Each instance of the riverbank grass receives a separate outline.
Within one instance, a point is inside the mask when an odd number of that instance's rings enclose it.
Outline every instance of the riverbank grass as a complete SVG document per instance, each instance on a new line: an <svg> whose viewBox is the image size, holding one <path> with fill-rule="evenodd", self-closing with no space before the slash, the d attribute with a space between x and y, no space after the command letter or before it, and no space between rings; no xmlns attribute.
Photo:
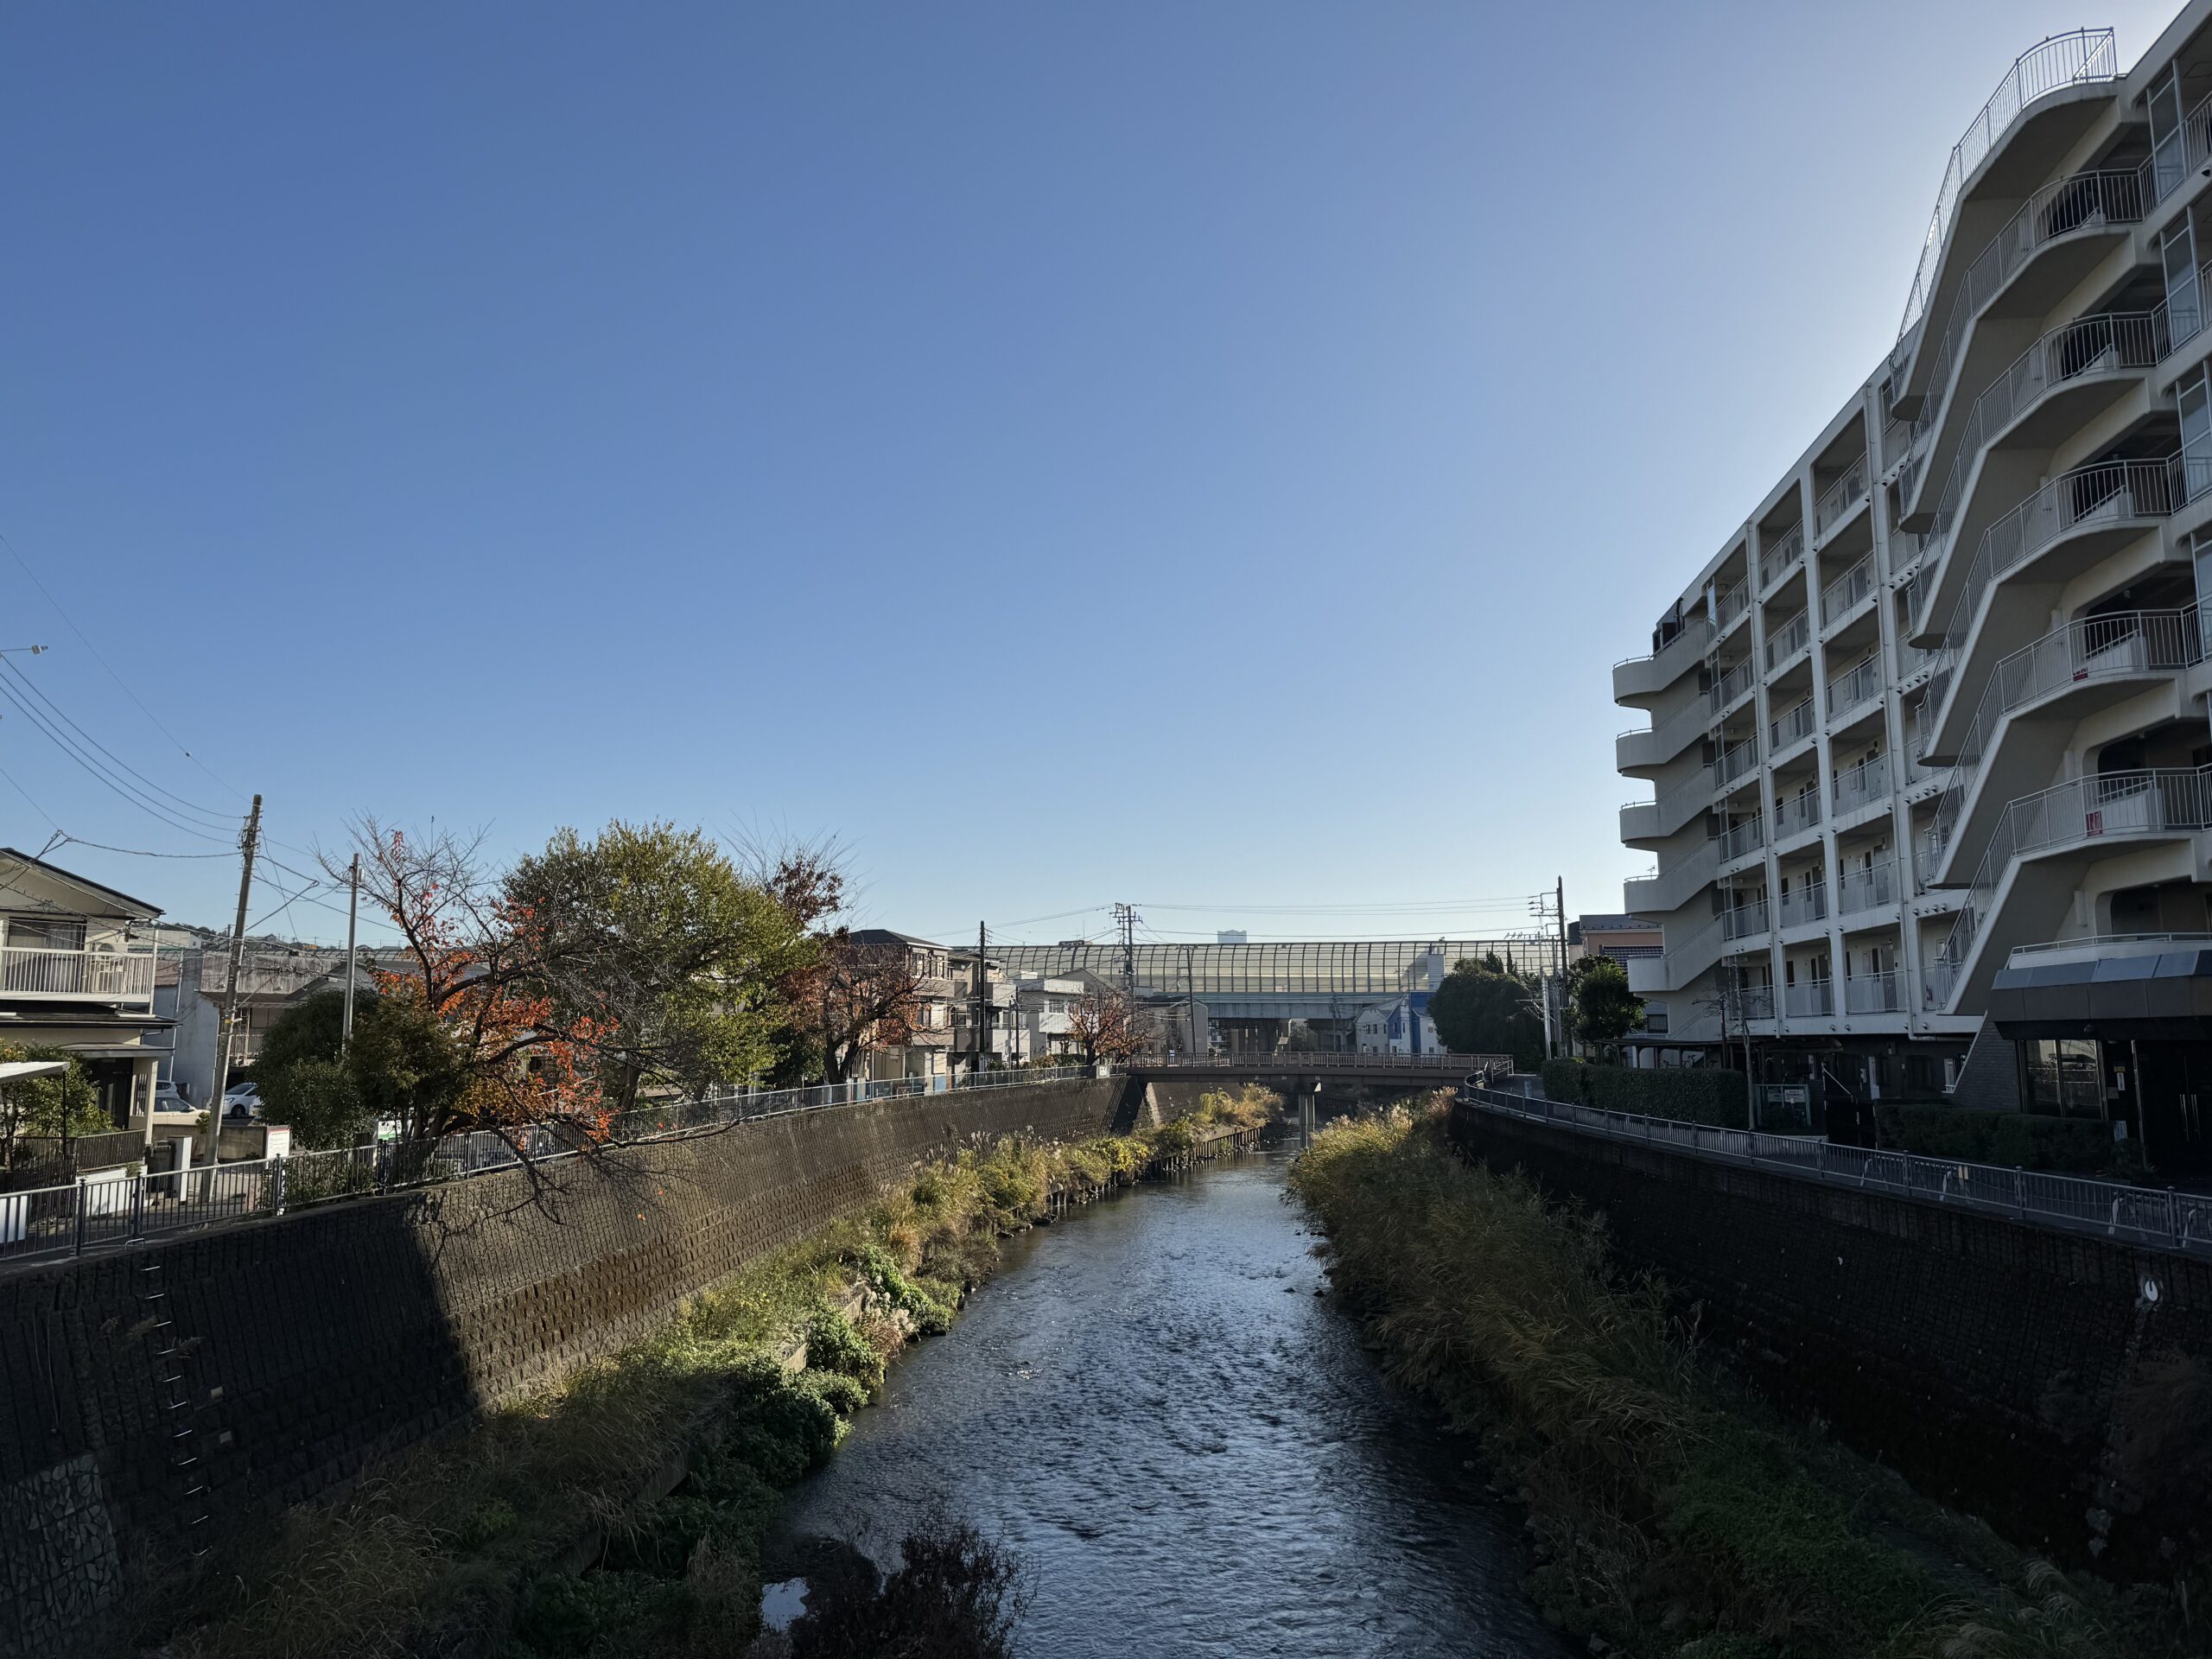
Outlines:
<svg viewBox="0 0 2212 1659"><path fill-rule="evenodd" d="M946 1328L966 1294L990 1274L1002 1236L1045 1217L1052 1194L1128 1180L1211 1129L1258 1128L1274 1111L1274 1096L1252 1090L1205 1098L1198 1112L1152 1132L1061 1146L1006 1140L922 1168L871 1209L704 1288L658 1334L467 1426L375 1465L343 1501L290 1510L273 1535L238 1539L209 1560L181 1599L170 1592L139 1620L142 1645L166 1644L176 1659L373 1659L423 1653L538 1659L741 1653L758 1629L760 1547L785 1490L825 1462L905 1342Z"/></svg>
<svg viewBox="0 0 2212 1659"><path fill-rule="evenodd" d="M1442 1098L1427 1107L1328 1127L1292 1169L1291 1188L1325 1230L1332 1280L1369 1326L1390 1374L1440 1402L1457 1425L1476 1433L1527 1507L1536 1559L1529 1586L1549 1618L1644 1659L2005 1659L2029 1654L2096 1659L2178 1652L2105 1586L2080 1584L2012 1550L1980 1525L1916 1497L1902 1482L1824 1440L1779 1422L1704 1364L1660 1283L1614 1268L1601 1222L1577 1208L1551 1206L1527 1179L1462 1163L1447 1145Z"/></svg>

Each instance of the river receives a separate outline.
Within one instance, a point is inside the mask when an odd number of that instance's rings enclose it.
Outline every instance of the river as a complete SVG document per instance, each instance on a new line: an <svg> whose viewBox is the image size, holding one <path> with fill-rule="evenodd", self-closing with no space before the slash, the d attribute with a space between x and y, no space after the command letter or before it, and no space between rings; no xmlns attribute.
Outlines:
<svg viewBox="0 0 2212 1659"><path fill-rule="evenodd" d="M1516 1522L1465 1460L1472 1454L1415 1401L1383 1382L1349 1319L1325 1297L1311 1231L1283 1196L1286 1156L1260 1154L1140 1187L1008 1243L998 1273L944 1336L920 1344L894 1365L879 1406L860 1414L834 1463L793 1495L785 1532L834 1534L892 1561L906 1522L935 1504L1018 1550L1032 1569L1034 1599L1018 1636L1022 1656L1562 1656L1573 1650L1547 1628L1522 1593Z"/></svg>

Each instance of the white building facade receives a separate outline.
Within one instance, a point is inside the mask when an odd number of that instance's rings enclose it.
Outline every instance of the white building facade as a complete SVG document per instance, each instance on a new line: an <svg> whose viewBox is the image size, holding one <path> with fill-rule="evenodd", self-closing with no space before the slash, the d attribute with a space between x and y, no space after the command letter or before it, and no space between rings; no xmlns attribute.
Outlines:
<svg viewBox="0 0 2212 1659"><path fill-rule="evenodd" d="M1626 885L1626 908L1663 925L1664 953L1628 964L1647 1006L1644 1062L1732 1052L1780 1082L1825 1076L1853 1099L1944 1090L1963 1103L2102 1116L2130 1125L2162 1169L2212 1166L2191 1106L2212 1081L2212 745L2197 550L2212 551L2212 0L2197 0L2130 69L2108 30L2054 36L2023 55L1952 155L1896 345L1659 620L1649 654L1614 668L1615 701L1649 712L1649 726L1617 740L1617 766L1652 792L1621 810L1621 839L1656 857L1653 874Z"/></svg>

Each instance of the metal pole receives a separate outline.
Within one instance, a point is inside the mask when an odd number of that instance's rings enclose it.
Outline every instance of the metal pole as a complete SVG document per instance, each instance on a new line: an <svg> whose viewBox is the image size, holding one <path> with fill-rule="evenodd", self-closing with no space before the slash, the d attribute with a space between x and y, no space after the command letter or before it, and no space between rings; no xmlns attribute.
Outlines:
<svg viewBox="0 0 2212 1659"><path fill-rule="evenodd" d="M359 887L359 859L358 852L352 860L349 888L348 931L346 951L348 960L345 991L341 1038L341 1058L349 1046L354 1021L356 988L356 948L358 900Z"/></svg>
<svg viewBox="0 0 2212 1659"><path fill-rule="evenodd" d="M988 1005L985 964L987 947L987 925L979 919L975 985L976 994L976 1054L973 1065L974 1074L980 1078L984 1071Z"/></svg>
<svg viewBox="0 0 2212 1659"><path fill-rule="evenodd" d="M1569 1018L1567 991L1567 945L1564 907L1563 876L1555 879L1554 899L1557 934L1557 957L1560 978L1560 1021L1563 1052L1572 1058L1573 1053L1573 1039Z"/></svg>
<svg viewBox="0 0 2212 1659"><path fill-rule="evenodd" d="M208 1109L211 1115L211 1136L219 1134L223 1096L227 1082L238 982L241 972L253 864L257 848L262 797L256 793L244 834L242 871L228 968Z"/></svg>

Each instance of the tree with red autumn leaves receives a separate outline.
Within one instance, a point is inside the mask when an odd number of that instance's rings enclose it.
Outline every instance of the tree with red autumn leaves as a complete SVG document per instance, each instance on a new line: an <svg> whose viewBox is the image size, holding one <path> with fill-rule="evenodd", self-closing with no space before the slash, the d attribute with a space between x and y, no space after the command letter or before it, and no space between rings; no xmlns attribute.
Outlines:
<svg viewBox="0 0 2212 1659"><path fill-rule="evenodd" d="M1085 1065L1094 1065L1102 1059L1124 1063L1145 1046L1141 1028L1128 1000L1116 991L1093 991L1078 999L1069 1010L1069 1036L1082 1047Z"/></svg>

